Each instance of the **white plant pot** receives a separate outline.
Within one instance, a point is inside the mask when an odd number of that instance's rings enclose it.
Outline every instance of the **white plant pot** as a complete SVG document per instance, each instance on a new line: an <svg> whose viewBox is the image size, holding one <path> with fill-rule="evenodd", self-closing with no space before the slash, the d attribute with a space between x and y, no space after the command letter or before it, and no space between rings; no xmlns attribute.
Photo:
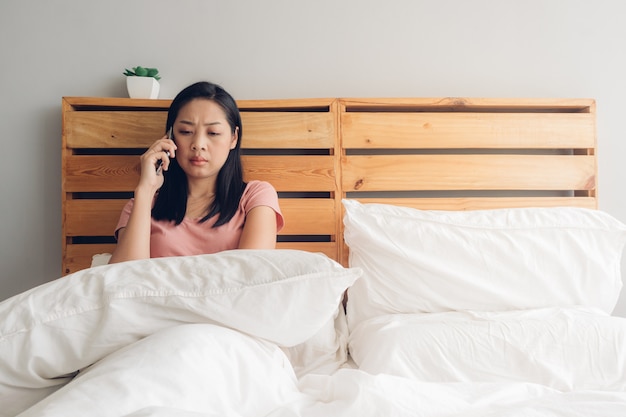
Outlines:
<svg viewBox="0 0 626 417"><path fill-rule="evenodd" d="M127 87L128 93L130 98L143 98L154 99L158 98L160 84L154 77L126 76Z"/></svg>

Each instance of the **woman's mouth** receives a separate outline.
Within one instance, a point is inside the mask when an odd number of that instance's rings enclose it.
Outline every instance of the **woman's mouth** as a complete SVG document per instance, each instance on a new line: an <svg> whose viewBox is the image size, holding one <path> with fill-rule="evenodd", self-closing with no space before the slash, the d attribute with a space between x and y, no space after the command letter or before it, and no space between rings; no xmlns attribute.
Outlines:
<svg viewBox="0 0 626 417"><path fill-rule="evenodd" d="M190 163L195 166L199 166L204 164L208 162L207 159L200 157L193 157L189 159Z"/></svg>

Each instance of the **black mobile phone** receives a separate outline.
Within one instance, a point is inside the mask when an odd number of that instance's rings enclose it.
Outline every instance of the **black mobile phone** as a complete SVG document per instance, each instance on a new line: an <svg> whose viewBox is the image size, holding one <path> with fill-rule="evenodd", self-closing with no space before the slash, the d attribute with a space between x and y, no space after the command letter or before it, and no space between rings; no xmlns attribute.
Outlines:
<svg viewBox="0 0 626 417"><path fill-rule="evenodd" d="M162 160L158 160L157 162L157 166L156 170L157 174L161 174L162 170ZM168 139L173 140L173 126L171 126L167 133L167 137ZM166 151L167 156L169 157L170 155L169 151Z"/></svg>

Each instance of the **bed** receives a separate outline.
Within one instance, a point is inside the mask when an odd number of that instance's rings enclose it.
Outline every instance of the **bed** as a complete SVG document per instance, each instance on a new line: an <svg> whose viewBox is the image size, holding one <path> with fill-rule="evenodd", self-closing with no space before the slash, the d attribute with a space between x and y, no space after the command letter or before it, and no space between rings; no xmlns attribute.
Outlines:
<svg viewBox="0 0 626 417"><path fill-rule="evenodd" d="M595 102L590 99L482 99L470 98L306 99L241 101L245 178L270 181L277 189L287 224L278 237L278 250L227 251L218 254L144 260L100 266L96 260L113 249L112 232L121 208L138 180L138 155L162 132L169 100L65 97L63 101L62 171L63 263L59 278L0 303L0 416L8 416L520 416L623 416L626 411L626 319L610 316L622 287L620 263L626 238L626 225L598 209Z"/></svg>

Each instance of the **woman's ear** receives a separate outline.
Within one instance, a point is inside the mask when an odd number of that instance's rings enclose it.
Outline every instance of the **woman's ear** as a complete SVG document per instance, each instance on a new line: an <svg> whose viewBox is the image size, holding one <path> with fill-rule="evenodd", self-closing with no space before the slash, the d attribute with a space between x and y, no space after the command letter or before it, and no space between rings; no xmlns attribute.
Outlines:
<svg viewBox="0 0 626 417"><path fill-rule="evenodd" d="M239 139L239 127L237 126L232 136L232 139L230 148L231 150L235 148Z"/></svg>

